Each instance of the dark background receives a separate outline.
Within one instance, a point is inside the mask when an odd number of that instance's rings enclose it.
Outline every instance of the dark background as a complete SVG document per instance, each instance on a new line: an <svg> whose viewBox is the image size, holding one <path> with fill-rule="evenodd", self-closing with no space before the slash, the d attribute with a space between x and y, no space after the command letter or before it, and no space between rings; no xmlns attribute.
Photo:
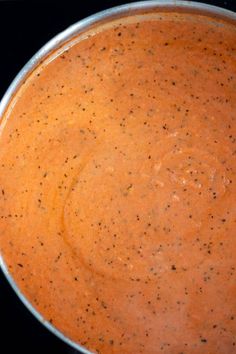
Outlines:
<svg viewBox="0 0 236 354"><path fill-rule="evenodd" d="M72 2L67 0L59 2L47 1L33 1L29 2L21 1L0 1L0 98L2 96L15 76L25 63L33 56L36 51L55 35L63 30L70 25L85 17L103 9L133 1L129 0L125 1L101 0L94 1L84 0ZM17 297L0 270L0 353L5 354L19 353L26 354L36 354L40 353L47 354L75 354L79 353L65 344L53 335L38 322L24 306ZM235 11L236 11L236 0L205 0L208 4L217 5Z"/></svg>

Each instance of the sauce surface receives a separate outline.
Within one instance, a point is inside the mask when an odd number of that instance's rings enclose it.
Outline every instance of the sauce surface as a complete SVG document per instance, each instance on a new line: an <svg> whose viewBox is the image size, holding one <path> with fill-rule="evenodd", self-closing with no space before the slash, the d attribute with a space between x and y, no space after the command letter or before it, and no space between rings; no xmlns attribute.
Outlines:
<svg viewBox="0 0 236 354"><path fill-rule="evenodd" d="M118 23L74 44L65 51L33 73L23 86L2 123L0 142L0 249L11 274L23 293L42 315L64 334L96 353L197 354L223 354L236 353L236 187L235 139L236 97L236 31L235 26L197 15L177 14L159 14L153 20L140 17L126 23Z"/></svg>

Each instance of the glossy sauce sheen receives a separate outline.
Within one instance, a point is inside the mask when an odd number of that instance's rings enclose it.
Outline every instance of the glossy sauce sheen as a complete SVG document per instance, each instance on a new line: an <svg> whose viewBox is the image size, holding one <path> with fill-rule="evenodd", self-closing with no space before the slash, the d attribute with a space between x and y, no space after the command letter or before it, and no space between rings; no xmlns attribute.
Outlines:
<svg viewBox="0 0 236 354"><path fill-rule="evenodd" d="M58 329L75 341L97 353L110 353L223 354L236 353L236 260L235 193L236 43L236 31L235 26L197 15L175 14L158 15L154 20L141 18L125 23L115 22L113 26L77 43L32 75L23 86L2 129L0 144L0 247L6 263L18 286L37 310Z"/></svg>

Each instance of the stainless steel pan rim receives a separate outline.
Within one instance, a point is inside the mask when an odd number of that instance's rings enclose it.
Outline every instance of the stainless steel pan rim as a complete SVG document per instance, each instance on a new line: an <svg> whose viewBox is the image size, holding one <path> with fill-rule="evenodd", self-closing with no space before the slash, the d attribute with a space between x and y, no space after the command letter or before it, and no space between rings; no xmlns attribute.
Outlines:
<svg viewBox="0 0 236 354"><path fill-rule="evenodd" d="M222 8L206 4L189 1L171 0L154 0L150 1L144 1L136 2L115 7L97 13L84 19L79 21L57 35L44 45L24 66L14 79L4 95L0 103L0 120L12 99L12 98L26 78L28 74L34 70L39 64L46 57L76 35L89 29L94 25L98 25L104 21L108 22L112 19L122 17L128 14L130 15L138 11L147 11L154 10L158 11L160 9L171 11L197 12L202 14L206 14L210 16L216 16L236 23L236 13ZM67 337L46 320L43 317L33 306L21 292L10 273L4 260L0 253L0 266L9 283L19 298L28 309L48 330L72 347L85 354L92 354L92 352Z"/></svg>

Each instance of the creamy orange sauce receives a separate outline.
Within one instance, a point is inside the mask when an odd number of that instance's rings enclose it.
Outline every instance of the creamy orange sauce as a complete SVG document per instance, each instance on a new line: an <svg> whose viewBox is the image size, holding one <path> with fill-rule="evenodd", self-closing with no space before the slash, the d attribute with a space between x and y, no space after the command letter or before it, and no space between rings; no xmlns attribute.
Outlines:
<svg viewBox="0 0 236 354"><path fill-rule="evenodd" d="M235 186L236 48L236 31L235 26L200 16L168 13L154 19L125 24L116 22L112 27L79 42L36 72L26 81L10 110L0 134L0 249L11 274L23 293L42 315L64 334L96 353L110 353L223 354L236 353L236 269Z"/></svg>

